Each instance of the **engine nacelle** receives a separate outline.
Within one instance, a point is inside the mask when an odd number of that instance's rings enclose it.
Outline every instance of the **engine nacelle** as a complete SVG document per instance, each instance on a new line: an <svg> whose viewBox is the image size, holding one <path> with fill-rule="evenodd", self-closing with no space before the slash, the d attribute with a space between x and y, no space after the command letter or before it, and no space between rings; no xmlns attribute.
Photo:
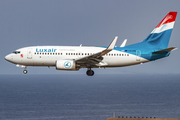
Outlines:
<svg viewBox="0 0 180 120"><path fill-rule="evenodd" d="M76 64L74 60L57 60L56 63L56 69L59 70L74 70L74 71L79 69L76 68Z"/></svg>

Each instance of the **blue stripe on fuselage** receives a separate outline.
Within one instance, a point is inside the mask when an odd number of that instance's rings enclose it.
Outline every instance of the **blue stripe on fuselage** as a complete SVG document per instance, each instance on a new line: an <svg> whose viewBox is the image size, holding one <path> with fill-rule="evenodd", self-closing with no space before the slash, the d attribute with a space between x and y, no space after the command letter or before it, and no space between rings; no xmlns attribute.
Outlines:
<svg viewBox="0 0 180 120"><path fill-rule="evenodd" d="M158 54L153 54L153 52L161 50L162 49L154 49L146 48L142 48L136 49L138 48L133 48L119 47L114 47L113 51L114 50L116 50L121 52L130 54L135 55L137 56L137 52L140 51L141 53L140 57L141 57L150 61L156 60L161 58L166 57L168 56L170 52L166 52ZM108 47L104 47L102 48L106 48Z"/></svg>
<svg viewBox="0 0 180 120"><path fill-rule="evenodd" d="M140 52L140 57L150 60L151 58L151 53L152 55L151 49L146 49L142 48L136 49L138 48L130 48L122 47L124 48L120 47L115 47L114 50L120 51L126 53L134 55L137 55L137 52L141 51Z"/></svg>
<svg viewBox="0 0 180 120"><path fill-rule="evenodd" d="M169 53L153 54L151 53L157 51L164 49L166 49L168 45L172 30L173 29L169 29L169 30L164 31L160 33L153 33L148 36L144 41L134 44L123 47L114 47L113 51L114 50L115 50L130 54L137 55L137 51L141 51L141 57L151 61L152 60L161 59L159 58L167 57ZM106 48L108 47L104 47L102 48Z"/></svg>

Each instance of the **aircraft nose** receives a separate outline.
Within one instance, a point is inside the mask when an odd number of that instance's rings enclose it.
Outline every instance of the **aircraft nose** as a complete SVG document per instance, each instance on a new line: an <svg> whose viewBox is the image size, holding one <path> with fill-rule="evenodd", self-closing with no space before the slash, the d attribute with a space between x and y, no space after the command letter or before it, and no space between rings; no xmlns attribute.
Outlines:
<svg viewBox="0 0 180 120"><path fill-rule="evenodd" d="M6 61L10 61L11 59L11 55L9 54L10 55L6 55L5 58Z"/></svg>

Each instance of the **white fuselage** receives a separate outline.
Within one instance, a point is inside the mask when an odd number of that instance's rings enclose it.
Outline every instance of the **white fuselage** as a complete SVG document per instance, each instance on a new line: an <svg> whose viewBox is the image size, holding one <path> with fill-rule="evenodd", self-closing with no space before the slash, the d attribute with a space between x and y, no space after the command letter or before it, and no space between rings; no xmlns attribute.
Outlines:
<svg viewBox="0 0 180 120"><path fill-rule="evenodd" d="M59 60L74 60L100 52L104 50L106 48L101 47L97 47L73 46L35 46L31 47L27 47L16 50L20 52L21 53L17 54L12 53L5 57L11 60L9 60L9 61L15 64L27 66L56 66L56 61ZM98 64L97 67L119 67L133 65L150 61L139 56L127 53L120 51L112 50L112 51L103 56L102 64ZM86 66L81 66L84 67Z"/></svg>

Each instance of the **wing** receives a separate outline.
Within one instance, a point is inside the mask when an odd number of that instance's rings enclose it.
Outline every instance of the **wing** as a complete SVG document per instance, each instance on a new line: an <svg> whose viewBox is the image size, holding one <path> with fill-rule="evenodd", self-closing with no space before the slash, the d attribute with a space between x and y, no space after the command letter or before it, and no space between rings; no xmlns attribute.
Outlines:
<svg viewBox="0 0 180 120"><path fill-rule="evenodd" d="M116 43L118 37L116 36L112 42L110 44L107 49L104 50L95 54L91 55L81 58L75 59L75 61L77 64L78 65L82 67L95 67L107 65L108 64L102 61L103 59L102 55L103 56L113 50L114 47Z"/></svg>

